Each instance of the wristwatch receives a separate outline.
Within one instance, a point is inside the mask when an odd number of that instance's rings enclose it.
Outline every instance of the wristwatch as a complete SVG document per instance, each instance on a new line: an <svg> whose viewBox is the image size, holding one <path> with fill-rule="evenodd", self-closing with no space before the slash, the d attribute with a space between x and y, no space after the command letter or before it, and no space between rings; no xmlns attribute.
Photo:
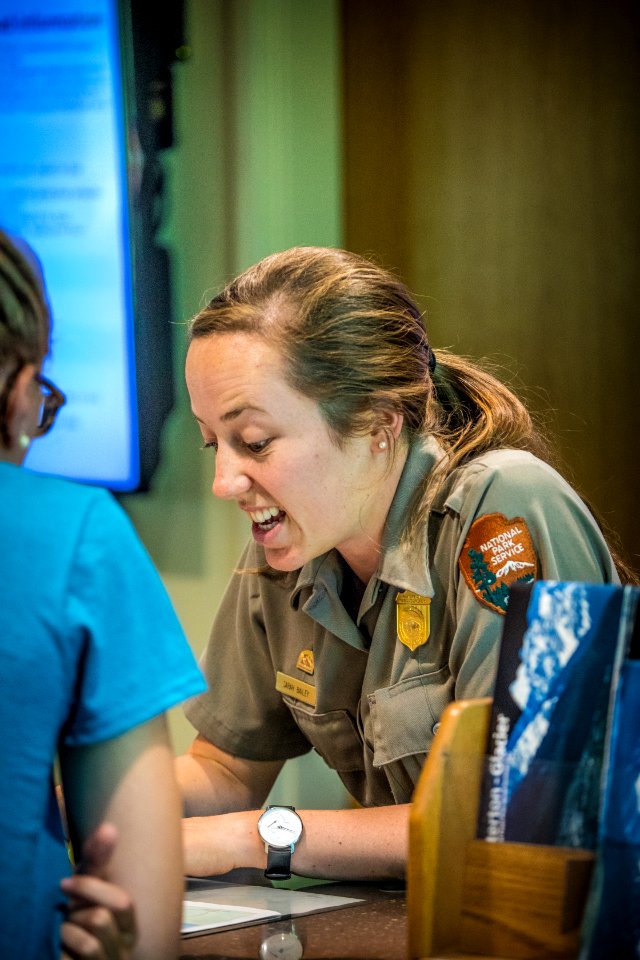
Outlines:
<svg viewBox="0 0 640 960"><path fill-rule="evenodd" d="M267 867L265 871L265 877L269 879L282 880L290 879L291 873L291 858L295 845L301 836L303 827L301 819L293 807L272 805L267 807L258 820L258 831L260 836L264 841L267 854Z"/></svg>

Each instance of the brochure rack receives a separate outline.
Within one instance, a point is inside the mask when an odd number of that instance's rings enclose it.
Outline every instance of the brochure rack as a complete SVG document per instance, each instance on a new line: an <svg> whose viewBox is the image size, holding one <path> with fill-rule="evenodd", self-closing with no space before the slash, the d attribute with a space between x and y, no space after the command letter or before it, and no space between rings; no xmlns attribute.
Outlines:
<svg viewBox="0 0 640 960"><path fill-rule="evenodd" d="M594 858L591 851L520 843L492 843L475 839L480 791L491 704L491 699L458 701L448 706L414 794L410 814L407 888L410 960L445 958L498 957L502 960L544 960L578 957L580 929Z"/></svg>

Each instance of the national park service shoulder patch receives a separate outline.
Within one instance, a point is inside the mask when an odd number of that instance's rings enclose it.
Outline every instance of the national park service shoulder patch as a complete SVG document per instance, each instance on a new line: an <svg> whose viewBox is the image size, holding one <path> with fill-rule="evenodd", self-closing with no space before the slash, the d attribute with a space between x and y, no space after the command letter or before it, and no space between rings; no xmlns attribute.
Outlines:
<svg viewBox="0 0 640 960"><path fill-rule="evenodd" d="M471 525L458 561L459 567L468 585L480 603L503 615L506 613L509 587L516 582L529 582L535 579L537 574L537 560L530 533L525 521L520 517L508 519L502 513L492 513L480 517Z"/></svg>

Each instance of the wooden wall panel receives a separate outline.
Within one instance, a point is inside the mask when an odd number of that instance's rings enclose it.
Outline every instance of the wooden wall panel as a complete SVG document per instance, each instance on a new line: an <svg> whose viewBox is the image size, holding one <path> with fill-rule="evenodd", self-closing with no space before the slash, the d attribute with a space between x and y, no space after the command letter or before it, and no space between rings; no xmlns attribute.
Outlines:
<svg viewBox="0 0 640 960"><path fill-rule="evenodd" d="M345 182L346 247L375 255L407 280L428 312L431 342L477 357L488 356L502 364L547 419L574 482L616 529L638 566L640 535L638 496L638 337L640 192L638 177L640 59L638 55L639 5L625 0L603 2L562 0L397 0L393 4L371 0L343 0Z"/></svg>

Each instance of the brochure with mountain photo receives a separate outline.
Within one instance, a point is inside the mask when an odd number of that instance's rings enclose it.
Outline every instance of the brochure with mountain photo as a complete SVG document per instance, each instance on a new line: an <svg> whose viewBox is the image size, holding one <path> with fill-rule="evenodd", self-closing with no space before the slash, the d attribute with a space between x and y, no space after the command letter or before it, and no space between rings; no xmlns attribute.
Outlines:
<svg viewBox="0 0 640 960"><path fill-rule="evenodd" d="M622 602L626 588L616 585L595 585L572 582L537 581L532 584L513 584L509 595L492 708L478 823L478 837L491 842L527 842L593 849L597 847L602 768L608 727L610 695L615 684L614 663L631 630L629 605Z"/></svg>
<svg viewBox="0 0 640 960"><path fill-rule="evenodd" d="M625 591L625 602L629 609L628 619L635 613L634 627L628 650L620 649L620 668L614 667L615 686L611 700L609 728L603 766L602 793L596 866L583 924L583 937L579 960L604 960L614 956L618 960L637 960L640 956L640 631L638 608L640 601L640 589L628 587Z"/></svg>

